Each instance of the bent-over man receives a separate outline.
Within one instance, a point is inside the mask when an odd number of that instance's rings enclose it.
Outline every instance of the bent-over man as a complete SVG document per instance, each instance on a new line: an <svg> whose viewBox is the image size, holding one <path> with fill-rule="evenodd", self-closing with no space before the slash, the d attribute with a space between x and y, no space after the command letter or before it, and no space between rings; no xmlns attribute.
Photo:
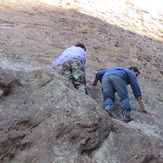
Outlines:
<svg viewBox="0 0 163 163"><path fill-rule="evenodd" d="M114 68L106 70L101 70L97 72L95 78L91 83L92 85L96 85L99 80L101 81L102 85L103 96L104 102L104 108L110 115L111 116L115 118L116 117L113 110L113 106L115 99L115 93L117 92L121 100L121 104L123 119L124 122L128 122L132 120L133 120L130 115L131 109L130 101L128 93L127 85L130 84L131 87L133 91L134 95L141 107L147 114L151 114L151 113L146 107L142 99L141 91L137 80L137 76L141 73L140 72L137 67L131 67L128 69L120 67L114 67Z"/></svg>
<svg viewBox="0 0 163 163"><path fill-rule="evenodd" d="M86 54L86 47L82 43L78 43L74 46L72 46L68 48L64 51L63 52L52 64L52 68L54 68L59 65L61 64L62 66L60 73L62 75L68 78L73 84L75 88L80 90L82 93L86 93L87 95L86 82L85 72Z"/></svg>

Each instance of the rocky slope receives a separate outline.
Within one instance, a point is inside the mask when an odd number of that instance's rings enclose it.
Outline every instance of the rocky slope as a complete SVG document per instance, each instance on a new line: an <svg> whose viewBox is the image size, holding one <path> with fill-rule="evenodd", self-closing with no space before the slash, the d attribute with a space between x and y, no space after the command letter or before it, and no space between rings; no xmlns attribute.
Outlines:
<svg viewBox="0 0 163 163"><path fill-rule="evenodd" d="M162 121L163 114L163 59L162 29L162 12L153 14L148 11L137 6L131 1L98 1L79 0L65 1L57 0L50 5L43 0L37 1L25 0L21 1L15 0L2 0L0 3L0 27L1 31L0 44L0 162L5 163L61 163L81 163L79 162L90 163L163 163L163 119ZM59 66L55 71L50 68L51 62L56 59L63 50L79 41L84 43L87 48L87 62L86 69L87 79L93 78L97 70L104 68L109 68L116 66L128 67L134 65L139 67L141 71L141 75L139 81L147 107L153 112L152 116L147 115L141 111L129 88L132 105L132 115L135 120L127 124L123 123L120 111L119 98L117 98L115 107L118 120L111 119L102 108L103 103L100 83L95 88L88 84L89 90L89 95L84 95L77 91L68 80L58 74Z"/></svg>

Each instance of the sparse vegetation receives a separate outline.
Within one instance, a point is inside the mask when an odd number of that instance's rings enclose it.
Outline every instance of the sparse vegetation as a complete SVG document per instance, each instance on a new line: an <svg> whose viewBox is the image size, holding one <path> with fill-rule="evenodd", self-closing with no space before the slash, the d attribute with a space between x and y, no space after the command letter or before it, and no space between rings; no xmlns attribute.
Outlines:
<svg viewBox="0 0 163 163"><path fill-rule="evenodd" d="M155 98L160 102L162 102L163 104L163 98L161 97L159 97Z"/></svg>
<svg viewBox="0 0 163 163"><path fill-rule="evenodd" d="M40 24L40 26L49 26L46 24Z"/></svg>
<svg viewBox="0 0 163 163"><path fill-rule="evenodd" d="M127 35L121 34L119 37L124 39L126 36Z"/></svg>
<svg viewBox="0 0 163 163"><path fill-rule="evenodd" d="M27 37L26 38L31 40L35 40L35 36L30 34L29 34L25 36Z"/></svg>

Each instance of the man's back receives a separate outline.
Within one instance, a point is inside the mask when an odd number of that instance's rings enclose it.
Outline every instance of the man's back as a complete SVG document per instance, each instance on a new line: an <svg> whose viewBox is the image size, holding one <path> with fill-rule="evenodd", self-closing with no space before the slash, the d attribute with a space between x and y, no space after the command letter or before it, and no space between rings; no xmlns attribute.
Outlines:
<svg viewBox="0 0 163 163"><path fill-rule="evenodd" d="M57 59L57 60L52 63L52 68L53 68L63 63L64 61L72 59L78 59L82 62L83 66L85 65L86 61L86 52L80 47L73 46L71 47L66 49Z"/></svg>

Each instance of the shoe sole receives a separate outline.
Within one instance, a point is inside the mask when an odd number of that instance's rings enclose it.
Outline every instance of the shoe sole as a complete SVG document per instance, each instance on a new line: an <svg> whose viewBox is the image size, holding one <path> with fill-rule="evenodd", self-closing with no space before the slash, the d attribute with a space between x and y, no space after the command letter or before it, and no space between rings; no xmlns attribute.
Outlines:
<svg viewBox="0 0 163 163"><path fill-rule="evenodd" d="M134 120L135 119L131 119L127 120L123 120L123 122L127 123Z"/></svg>

